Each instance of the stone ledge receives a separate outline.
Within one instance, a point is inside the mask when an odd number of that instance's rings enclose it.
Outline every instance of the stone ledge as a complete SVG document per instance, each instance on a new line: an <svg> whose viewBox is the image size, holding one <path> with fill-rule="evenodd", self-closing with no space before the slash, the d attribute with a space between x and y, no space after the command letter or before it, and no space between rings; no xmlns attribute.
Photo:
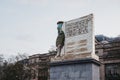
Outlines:
<svg viewBox="0 0 120 80"><path fill-rule="evenodd" d="M61 61L51 62L48 64L51 66L59 66L64 65L77 64L81 64L92 63L98 65L99 67L101 63L98 61L94 59L90 58L85 58L87 59L82 59L68 60Z"/></svg>
<svg viewBox="0 0 120 80"><path fill-rule="evenodd" d="M58 57L55 57L51 58L51 62L55 62L68 60L72 60L81 59L85 59L90 58L95 59L99 61L99 57L95 54L93 53L84 53L82 54L65 54Z"/></svg>

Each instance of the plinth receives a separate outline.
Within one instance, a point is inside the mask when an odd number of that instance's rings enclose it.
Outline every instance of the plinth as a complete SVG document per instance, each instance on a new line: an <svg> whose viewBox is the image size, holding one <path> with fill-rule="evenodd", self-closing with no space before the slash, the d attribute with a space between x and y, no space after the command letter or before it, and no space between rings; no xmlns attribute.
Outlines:
<svg viewBox="0 0 120 80"><path fill-rule="evenodd" d="M89 14L91 15L84 16L80 18L68 21L63 24L63 27L62 27L65 34L65 39L64 46L61 51L61 55L53 58L51 58L50 67L50 80L100 80L99 77L99 68L100 64L98 56L95 53L95 40L93 24L93 14Z"/></svg>
<svg viewBox="0 0 120 80"><path fill-rule="evenodd" d="M88 58L90 59L86 58L88 59L69 60L64 61L52 62L50 64L50 80L100 80L99 69L100 64L99 61L95 60L96 59Z"/></svg>

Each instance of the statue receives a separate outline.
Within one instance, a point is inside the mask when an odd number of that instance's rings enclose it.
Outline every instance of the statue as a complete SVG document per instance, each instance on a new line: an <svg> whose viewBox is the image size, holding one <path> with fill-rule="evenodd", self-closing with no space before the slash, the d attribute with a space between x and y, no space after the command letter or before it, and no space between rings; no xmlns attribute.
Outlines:
<svg viewBox="0 0 120 80"><path fill-rule="evenodd" d="M59 21L57 22L58 28L57 26L58 31L58 35L56 41L57 53L56 57L57 55L57 57L61 56L61 49L63 48L65 39L65 35L62 29L62 26L64 22L63 21Z"/></svg>

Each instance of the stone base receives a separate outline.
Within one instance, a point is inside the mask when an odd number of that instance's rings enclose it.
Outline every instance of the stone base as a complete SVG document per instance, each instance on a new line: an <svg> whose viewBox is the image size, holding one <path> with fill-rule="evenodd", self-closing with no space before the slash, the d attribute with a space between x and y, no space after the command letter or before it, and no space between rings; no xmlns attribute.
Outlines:
<svg viewBox="0 0 120 80"><path fill-rule="evenodd" d="M70 60L81 59L92 58L99 61L99 57L95 54L88 53L84 53L82 54L65 54L59 57L55 57L51 58L51 62L55 62L59 61Z"/></svg>
<svg viewBox="0 0 120 80"><path fill-rule="evenodd" d="M51 62L50 65L50 80L100 80L99 69L100 64L99 61L98 61L94 59L89 58L89 60L87 57L87 59L71 60L62 61L56 62Z"/></svg>

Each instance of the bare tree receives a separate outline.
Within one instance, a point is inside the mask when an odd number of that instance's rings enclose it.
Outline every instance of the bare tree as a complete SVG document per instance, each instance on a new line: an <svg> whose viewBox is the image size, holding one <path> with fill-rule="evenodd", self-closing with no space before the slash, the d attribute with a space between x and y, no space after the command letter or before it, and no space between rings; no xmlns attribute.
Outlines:
<svg viewBox="0 0 120 80"><path fill-rule="evenodd" d="M2 80L3 72L3 62L4 58L2 54L0 54L0 80Z"/></svg>
<svg viewBox="0 0 120 80"><path fill-rule="evenodd" d="M49 53L56 52L56 48L53 44L48 51Z"/></svg>
<svg viewBox="0 0 120 80"><path fill-rule="evenodd" d="M24 70L25 63L27 59L26 60L27 56L24 54L20 54L20 53L16 56L12 56L5 61L7 62L4 62L4 64L2 68L3 68L2 73L3 71L3 74L0 80L26 80L24 78L25 68Z"/></svg>

